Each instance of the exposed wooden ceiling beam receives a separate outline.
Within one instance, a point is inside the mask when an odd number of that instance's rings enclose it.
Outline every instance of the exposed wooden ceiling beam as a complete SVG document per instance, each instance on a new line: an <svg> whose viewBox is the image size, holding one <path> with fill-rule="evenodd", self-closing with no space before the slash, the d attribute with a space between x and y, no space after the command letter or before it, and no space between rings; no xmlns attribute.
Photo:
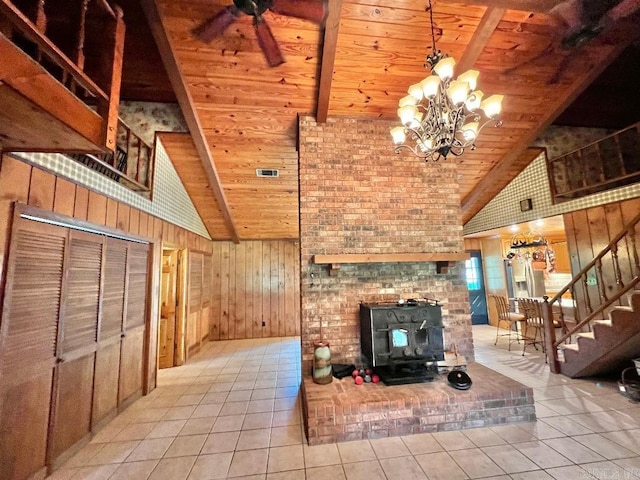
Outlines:
<svg viewBox="0 0 640 480"><path fill-rule="evenodd" d="M208 181L218 203L226 225L229 230L233 243L239 243L238 234L225 193L215 166L212 155L201 124L196 112L195 105L187 86L171 43L165 30L159 10L154 0L141 0L142 6L162 59L191 135L207 176ZM213 233L209 232L213 238Z"/></svg>
<svg viewBox="0 0 640 480"><path fill-rule="evenodd" d="M457 71L462 73L473 67L483 50L504 14L505 9L489 7L485 12L476 29L469 44L464 53L457 66Z"/></svg>
<svg viewBox="0 0 640 480"><path fill-rule="evenodd" d="M331 89L339 29L342 0L329 0L329 10L327 19L325 24L324 35L321 70L316 113L316 119L317 123L325 123L327 119L328 113Z"/></svg>
<svg viewBox="0 0 640 480"><path fill-rule="evenodd" d="M506 9L542 13L546 13L554 7L566 0L438 0L439 2L481 6L492 7L498 9Z"/></svg>

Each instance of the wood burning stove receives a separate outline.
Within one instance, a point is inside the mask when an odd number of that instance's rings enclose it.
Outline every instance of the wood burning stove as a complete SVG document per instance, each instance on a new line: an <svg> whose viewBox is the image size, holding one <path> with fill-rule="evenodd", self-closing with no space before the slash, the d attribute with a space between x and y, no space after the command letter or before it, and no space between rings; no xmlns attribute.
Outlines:
<svg viewBox="0 0 640 480"><path fill-rule="evenodd" d="M361 350L372 368L373 367L385 384L391 385L422 382L432 380L437 373L437 360L444 360L443 329L441 306L436 300L413 301L402 303L360 304Z"/></svg>

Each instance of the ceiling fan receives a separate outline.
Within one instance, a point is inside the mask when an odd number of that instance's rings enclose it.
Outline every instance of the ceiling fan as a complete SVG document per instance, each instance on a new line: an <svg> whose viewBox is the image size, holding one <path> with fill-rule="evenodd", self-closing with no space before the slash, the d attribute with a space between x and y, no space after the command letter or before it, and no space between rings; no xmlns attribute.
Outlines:
<svg viewBox="0 0 640 480"><path fill-rule="evenodd" d="M614 27L618 22L640 10L640 0L564 0L549 11L549 15L557 22L557 28L555 34L546 48L532 57L507 70L507 73L515 70L520 66L531 63L554 52L565 52L564 57L547 83L552 85L558 83L570 62L576 59L575 52L595 38L605 34Z"/></svg>
<svg viewBox="0 0 640 480"><path fill-rule="evenodd" d="M578 47L612 27L620 20L636 12L640 7L640 0L565 0L551 10L550 14L560 20L566 26L561 41L562 48L567 49Z"/></svg>
<svg viewBox="0 0 640 480"><path fill-rule="evenodd" d="M191 31L196 38L203 42L208 43L217 37L221 36L226 29L237 20L241 13L252 16L255 31L259 46L263 53L269 66L274 67L284 63L285 61L278 44L262 15L265 11L269 10L275 13L307 20L320 24L324 23L327 13L327 5L326 0L233 0L233 4L226 7Z"/></svg>

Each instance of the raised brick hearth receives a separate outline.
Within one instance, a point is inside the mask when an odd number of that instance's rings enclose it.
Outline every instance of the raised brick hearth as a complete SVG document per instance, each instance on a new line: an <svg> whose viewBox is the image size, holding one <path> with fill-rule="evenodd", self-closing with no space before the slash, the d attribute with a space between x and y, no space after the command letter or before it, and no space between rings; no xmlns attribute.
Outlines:
<svg viewBox="0 0 640 480"><path fill-rule="evenodd" d="M314 384L310 376L303 377L303 405L309 445L421 433L472 428L520 422L536 421L532 389L477 363L470 363L467 370L473 382L472 388L464 392L450 387L444 374L432 382L392 386L373 384L356 385L350 377L324 385Z"/></svg>

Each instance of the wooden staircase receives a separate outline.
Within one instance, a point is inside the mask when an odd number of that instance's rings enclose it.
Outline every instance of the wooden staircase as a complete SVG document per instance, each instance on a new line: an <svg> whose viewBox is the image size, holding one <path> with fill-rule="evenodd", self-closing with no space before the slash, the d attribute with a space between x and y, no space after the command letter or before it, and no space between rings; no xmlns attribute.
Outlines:
<svg viewBox="0 0 640 480"><path fill-rule="evenodd" d="M597 375L605 372L622 370L632 358L640 358L640 293L634 293L629 298L629 306L617 306L610 310L608 320L597 320L593 322L592 331L576 334L576 343L563 345L564 362L560 363L561 373L572 378Z"/></svg>
<svg viewBox="0 0 640 480"><path fill-rule="evenodd" d="M612 239L610 243L563 288L550 300L545 296L543 311L547 360L553 373L561 373L573 378L591 376L619 370L633 359L640 357L640 264L636 239L637 233L640 233L640 213ZM569 292L576 305L573 309L574 318L569 322L565 317L567 313L559 299ZM561 338L557 339L553 320L559 323L562 330ZM585 312L585 317L581 319L581 312Z"/></svg>

